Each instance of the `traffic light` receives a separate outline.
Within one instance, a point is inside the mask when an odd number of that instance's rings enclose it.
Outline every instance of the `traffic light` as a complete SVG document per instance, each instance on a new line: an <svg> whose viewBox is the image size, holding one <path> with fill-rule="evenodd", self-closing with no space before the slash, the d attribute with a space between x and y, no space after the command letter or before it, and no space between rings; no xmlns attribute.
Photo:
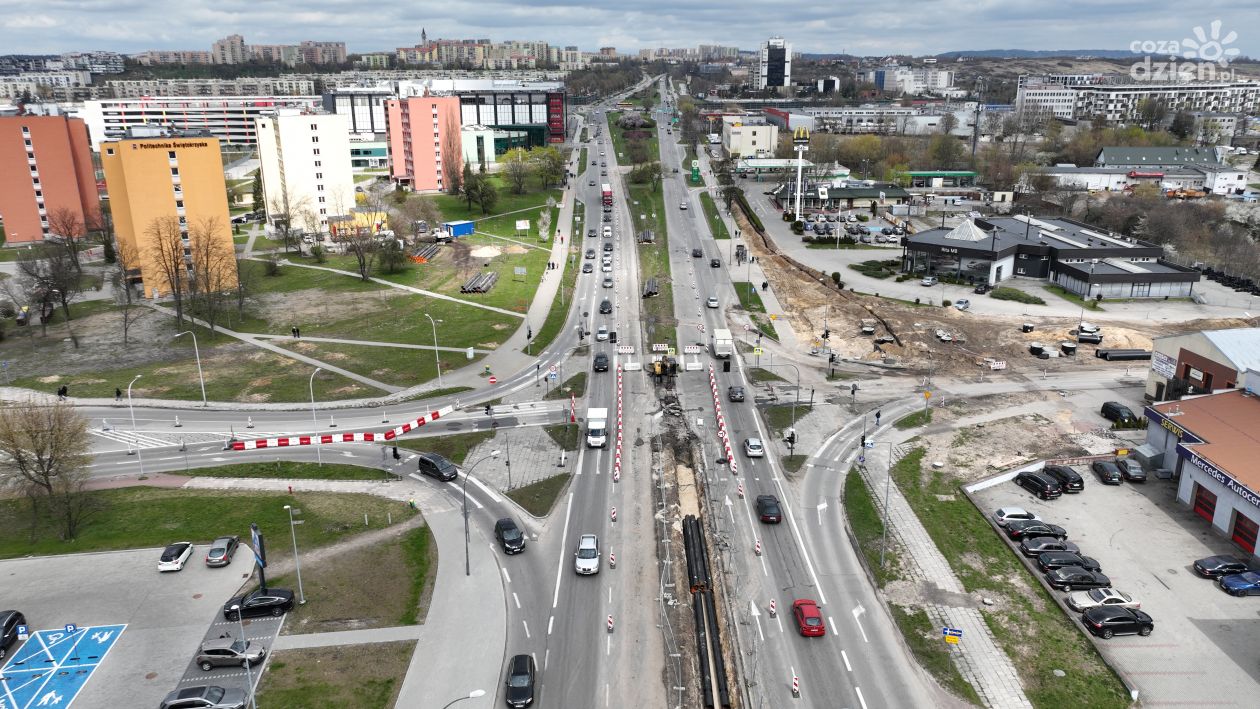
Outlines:
<svg viewBox="0 0 1260 709"><path fill-rule="evenodd" d="M796 433L794 428L789 430L789 432L785 440L790 444L793 445L796 443Z"/></svg>
<svg viewBox="0 0 1260 709"><path fill-rule="evenodd" d="M860 447L865 448L866 439L866 435L862 433L861 438Z"/></svg>
<svg viewBox="0 0 1260 709"><path fill-rule="evenodd" d="M835 362L837 358L835 353L830 353L829 356L829 363L833 363Z"/></svg>
<svg viewBox="0 0 1260 709"><path fill-rule="evenodd" d="M490 404L486 404L484 409L484 413L488 416L492 414L492 408Z"/></svg>
<svg viewBox="0 0 1260 709"><path fill-rule="evenodd" d="M825 340L829 339L830 333L829 334L829 329L824 329L823 333L822 334L821 339Z"/></svg>
<svg viewBox="0 0 1260 709"><path fill-rule="evenodd" d="M858 387L857 383L853 383L851 386L851 395L855 396L858 389Z"/></svg>

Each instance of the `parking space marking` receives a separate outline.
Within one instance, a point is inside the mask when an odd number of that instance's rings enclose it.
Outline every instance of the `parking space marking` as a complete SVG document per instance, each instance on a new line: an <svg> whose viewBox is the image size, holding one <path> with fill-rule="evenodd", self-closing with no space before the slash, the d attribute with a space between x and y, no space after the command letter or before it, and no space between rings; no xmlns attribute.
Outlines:
<svg viewBox="0 0 1260 709"><path fill-rule="evenodd" d="M64 629L35 631L0 672L0 706L4 709L27 709L33 707L65 707L71 704L127 626L121 624L115 625L81 627L68 626Z"/></svg>

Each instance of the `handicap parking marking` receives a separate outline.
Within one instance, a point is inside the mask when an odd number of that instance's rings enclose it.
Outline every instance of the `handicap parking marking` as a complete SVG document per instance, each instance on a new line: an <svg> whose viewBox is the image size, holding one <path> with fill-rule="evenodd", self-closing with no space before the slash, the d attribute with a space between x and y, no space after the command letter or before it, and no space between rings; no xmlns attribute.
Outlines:
<svg viewBox="0 0 1260 709"><path fill-rule="evenodd" d="M87 681L126 628L126 624L80 627L68 624L64 629L35 631L0 671L0 709L19 709L62 708L70 706Z"/></svg>

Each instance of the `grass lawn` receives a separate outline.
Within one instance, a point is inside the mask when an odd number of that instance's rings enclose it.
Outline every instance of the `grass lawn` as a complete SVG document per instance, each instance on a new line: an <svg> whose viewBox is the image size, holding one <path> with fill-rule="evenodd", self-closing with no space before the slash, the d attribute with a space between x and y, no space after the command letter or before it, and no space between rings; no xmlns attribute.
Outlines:
<svg viewBox="0 0 1260 709"><path fill-rule="evenodd" d="M688 181L690 185L690 176L692 162L697 159L694 148L694 145L690 144L685 146L685 152L679 170L688 175Z"/></svg>
<svg viewBox="0 0 1260 709"><path fill-rule="evenodd" d="M801 453L791 455L784 456L779 459L782 467L789 472L798 472L809 456Z"/></svg>
<svg viewBox="0 0 1260 709"><path fill-rule="evenodd" d="M466 219L476 221L476 230L507 237L515 237L515 221L527 218L530 222L530 232L525 240L536 243L538 239L539 216L549 197L559 203L563 191L555 188L543 190L538 187L535 181L531 180L523 194L514 194L503 178L497 175L490 175L489 179L499 192L493 213L486 215L475 202L470 210L462 197L445 194L431 195L446 221ZM557 227L553 213L552 232Z"/></svg>
<svg viewBox="0 0 1260 709"><path fill-rule="evenodd" d="M648 278L656 278L660 289L659 295L643 300L642 309L648 343L677 345L677 322L673 310L672 285L669 257L669 244L662 192L644 184L629 184L630 210L637 231L648 229L654 231L655 243L637 245L640 262L640 291Z"/></svg>
<svg viewBox="0 0 1260 709"><path fill-rule="evenodd" d="M901 430L905 430L925 425L931 422L932 418L932 413L930 409L920 409L906 415L894 422L894 426Z"/></svg>
<svg viewBox="0 0 1260 709"><path fill-rule="evenodd" d="M544 396L544 400L554 400L559 399L568 400L571 395L581 398L585 395L587 383L588 372L582 371L571 376L557 386L552 388L550 392Z"/></svg>
<svg viewBox="0 0 1260 709"><path fill-rule="evenodd" d="M882 260L877 259L865 261L857 264L849 264L848 267L872 278L885 279L895 275L898 266L896 260Z"/></svg>
<svg viewBox="0 0 1260 709"><path fill-rule="evenodd" d="M566 451L578 451L581 440L581 427L577 424L564 423L544 427L544 429L554 442Z"/></svg>
<svg viewBox="0 0 1260 709"><path fill-rule="evenodd" d="M535 517L544 517L549 513L566 486L571 476L567 473L563 473L514 490L508 491L506 495L519 504L530 514Z"/></svg>
<svg viewBox="0 0 1260 709"><path fill-rule="evenodd" d="M336 709L353 706L359 709L387 709L395 704L416 645L416 640L384 643L376 643L276 651L267 665L256 699L260 706L293 709Z"/></svg>
<svg viewBox="0 0 1260 709"><path fill-rule="evenodd" d="M765 368L757 367L750 367L747 371L748 378L752 383L771 382L786 382L787 380Z"/></svg>
<svg viewBox="0 0 1260 709"><path fill-rule="evenodd" d="M382 382L402 387L409 387L427 382L436 377L437 367L433 351L415 349L313 342L305 340L281 340L273 343L281 347L346 369ZM448 372L473 363L483 358L483 354L475 352L471 360L462 352L442 351L440 355L443 372Z"/></svg>
<svg viewBox="0 0 1260 709"><path fill-rule="evenodd" d="M908 610L900 606L892 605L891 609L894 619L917 661L948 689L976 706L981 706L981 700L974 687L962 677L951 657L948 645L944 643L939 629L932 624L925 611L919 610Z"/></svg>
<svg viewBox="0 0 1260 709"><path fill-rule="evenodd" d="M624 135L624 130L617 126L617 120L622 116L622 112L614 111L607 113L610 132L615 152L621 165L628 165L628 155L626 151L627 141ZM649 131L650 136L645 142L649 161L655 161L659 159L660 153L658 134L658 127L654 126L643 129ZM650 116L643 115L650 120Z"/></svg>
<svg viewBox="0 0 1260 709"><path fill-rule="evenodd" d="M533 345L537 352L544 350L554 341L564 326L570 314L571 298L576 291L577 281L580 276L581 266L574 258L571 263L566 264L563 279L551 304L546 318L536 333ZM571 238L566 252L575 255L579 252L585 232L582 221L578 217L585 214L585 204L575 200L574 217L570 230ZM595 274L585 274L591 277Z"/></svg>
<svg viewBox="0 0 1260 709"><path fill-rule="evenodd" d="M795 405L787 402L764 407L763 416L767 426L772 435L778 436L780 433L784 433L793 423L793 408L795 411L795 421L799 422L809 414L812 408L807 402ZM779 397L781 401L787 395Z"/></svg>
<svg viewBox="0 0 1260 709"><path fill-rule="evenodd" d="M996 299L1014 301L1027 304L1046 305L1045 301L1039 297L1015 288L998 286L989 292L989 296Z"/></svg>
<svg viewBox="0 0 1260 709"><path fill-rule="evenodd" d="M916 448L894 466L893 473L899 488L969 594L1003 597L996 605L980 609L1000 646L1013 660L1030 701L1038 708L1081 706L1121 709L1130 705L1122 683L1103 662L1076 623L1066 616L969 500L959 494L957 482L944 471L923 468L924 448ZM1054 676L1055 669L1067 672L1063 678Z"/></svg>
<svg viewBox="0 0 1260 709"><path fill-rule="evenodd" d="M101 508L84 522L76 539L62 542L53 524L40 524L31 538L29 503L24 499L0 499L0 558L156 547L164 546L174 540L188 540L201 545L224 533L249 537L251 522L275 533L288 525L286 503L302 509L305 522L301 529L303 547L309 549L323 546L359 532L386 527L386 512L391 512L395 524L415 515L406 505L369 495L333 493L296 493L292 495L257 491L192 490L135 487L86 492ZM287 557L287 546L273 543L268 558ZM363 526L363 514L369 514L370 526Z"/></svg>
<svg viewBox="0 0 1260 709"><path fill-rule="evenodd" d="M470 451L480 444L493 438L496 433L492 430L396 439L397 445L411 450L433 452L440 454L458 465L463 465Z"/></svg>
<svg viewBox="0 0 1260 709"><path fill-rule="evenodd" d="M729 239L730 235L725 224L720 217L717 206L712 197L708 192L701 192L699 195L699 200L712 234L715 239Z"/></svg>
<svg viewBox="0 0 1260 709"><path fill-rule="evenodd" d="M1065 289L1058 285L1052 284L1043 286L1043 289L1047 291L1079 306L1084 305L1085 309L1093 311L1100 311L1105 309L1095 300L1091 299L1086 301L1080 296Z"/></svg>
<svg viewBox="0 0 1260 709"><path fill-rule="evenodd" d="M767 312L754 283L749 282L741 282L737 281L732 284L739 298L740 306L748 312L764 313Z"/></svg>
<svg viewBox="0 0 1260 709"><path fill-rule="evenodd" d="M173 471L169 474L184 475L195 477L256 478L348 480L379 480L383 477L381 471L360 466L331 463L322 465L302 462L274 461L272 462L244 462L232 465L198 468L192 468L187 471Z"/></svg>
<svg viewBox="0 0 1260 709"><path fill-rule="evenodd" d="M875 577L881 588L890 581L899 578L899 563L896 550L891 548L885 555L885 565L880 565L880 551L883 541L883 528L882 517L866 483L856 469L851 469L845 478L843 503L850 526L857 541L859 550Z"/></svg>

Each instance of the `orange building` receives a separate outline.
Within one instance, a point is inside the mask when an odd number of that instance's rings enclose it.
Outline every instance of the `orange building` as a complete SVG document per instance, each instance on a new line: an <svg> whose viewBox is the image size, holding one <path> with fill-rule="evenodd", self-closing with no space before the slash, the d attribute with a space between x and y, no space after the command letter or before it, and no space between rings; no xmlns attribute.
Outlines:
<svg viewBox="0 0 1260 709"><path fill-rule="evenodd" d="M20 115L0 117L0 218L4 225L7 246L42 242L46 236L56 235L56 224L49 225L49 217L59 213L72 214L80 229L94 222L100 210L87 127L83 120L64 116L36 116Z"/></svg>
<svg viewBox="0 0 1260 709"><path fill-rule="evenodd" d="M209 136L194 136L153 129L133 129L130 138L101 143L101 156L120 255L136 263L146 296L159 297L169 296L176 285L185 293L202 281L209 290L225 290L236 286L234 250L219 139Z"/></svg>
<svg viewBox="0 0 1260 709"><path fill-rule="evenodd" d="M392 179L417 191L445 190L443 166L453 160L461 172L463 166L461 132L460 99L455 96L425 96L390 100L386 102L388 141Z"/></svg>

